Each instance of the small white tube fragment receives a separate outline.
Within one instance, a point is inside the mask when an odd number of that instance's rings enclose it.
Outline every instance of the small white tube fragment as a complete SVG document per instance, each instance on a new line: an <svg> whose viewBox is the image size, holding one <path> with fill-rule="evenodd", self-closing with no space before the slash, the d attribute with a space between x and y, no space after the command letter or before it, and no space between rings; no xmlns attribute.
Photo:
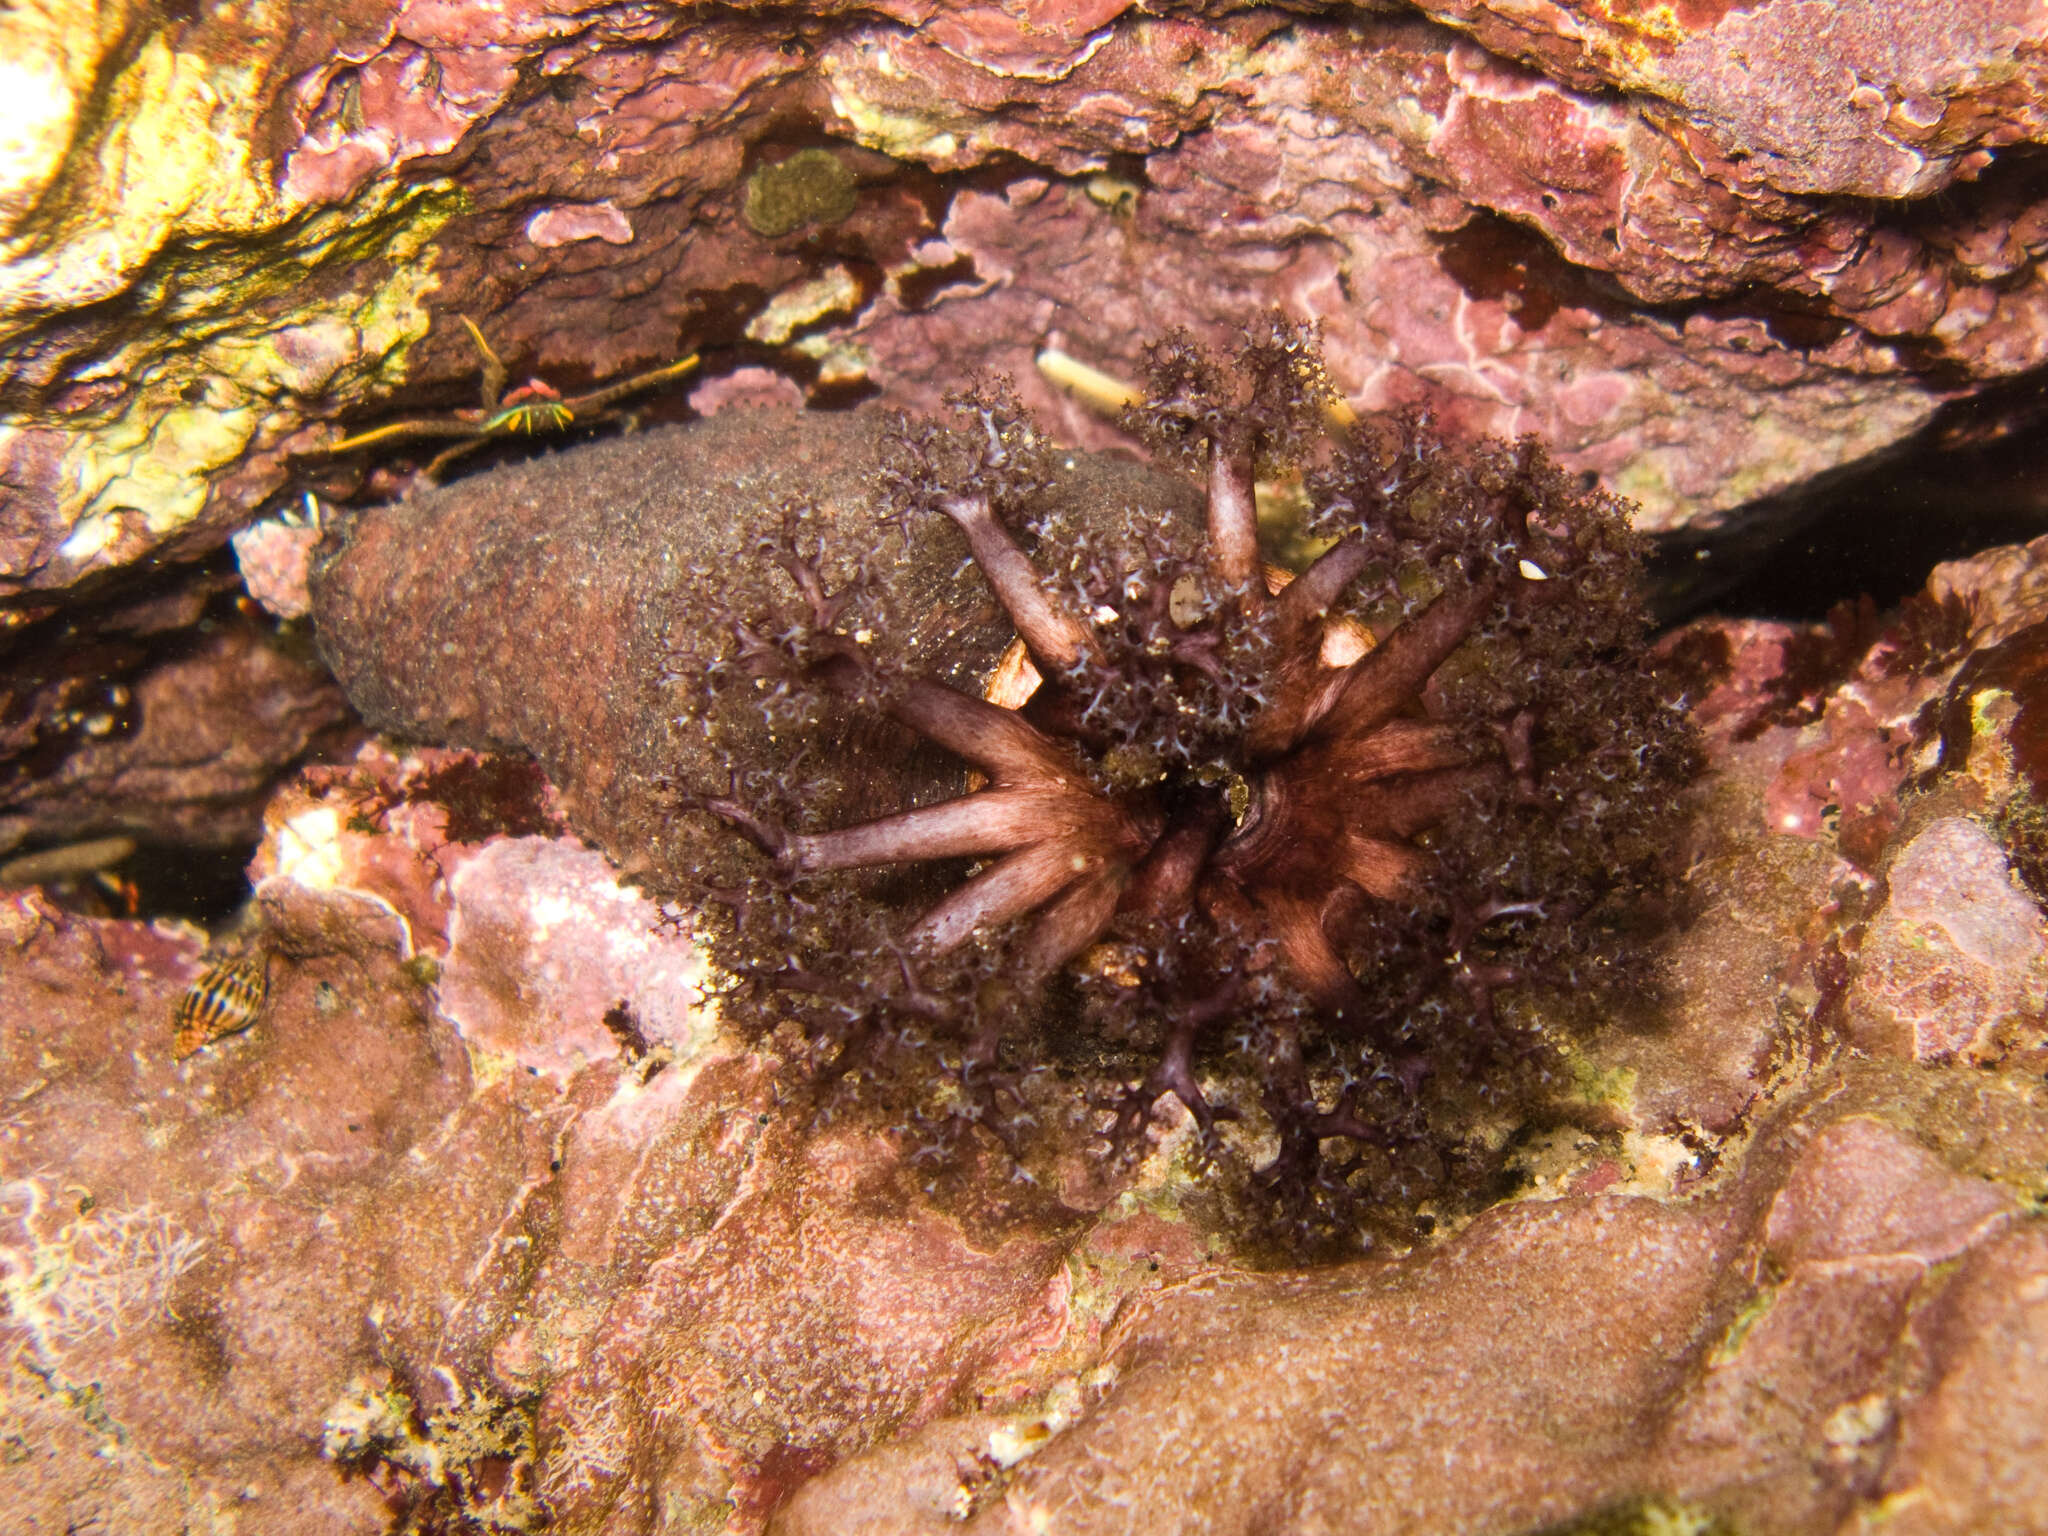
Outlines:
<svg viewBox="0 0 2048 1536"><path fill-rule="evenodd" d="M1142 397L1135 387L1076 359L1058 349L1046 348L1035 359L1039 371L1051 383L1074 394L1090 407L1108 414L1114 414L1129 406L1139 403Z"/></svg>

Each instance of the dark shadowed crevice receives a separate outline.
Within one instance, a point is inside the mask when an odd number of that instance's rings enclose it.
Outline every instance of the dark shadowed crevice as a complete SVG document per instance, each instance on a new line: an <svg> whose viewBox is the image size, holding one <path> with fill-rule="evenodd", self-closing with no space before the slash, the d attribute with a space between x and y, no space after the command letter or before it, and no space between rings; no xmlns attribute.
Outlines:
<svg viewBox="0 0 2048 1536"><path fill-rule="evenodd" d="M1717 529L1659 534L1651 571L1653 605L1660 622L1671 624L1708 612L1786 620L1820 620L1834 604L1868 595L1883 609L1922 587L1932 566L1998 545L2022 543L2048 533L2048 467L2043 464L2040 433L2048 424L2048 369L2009 381L1946 407L1914 438L1804 487L1735 509Z"/></svg>

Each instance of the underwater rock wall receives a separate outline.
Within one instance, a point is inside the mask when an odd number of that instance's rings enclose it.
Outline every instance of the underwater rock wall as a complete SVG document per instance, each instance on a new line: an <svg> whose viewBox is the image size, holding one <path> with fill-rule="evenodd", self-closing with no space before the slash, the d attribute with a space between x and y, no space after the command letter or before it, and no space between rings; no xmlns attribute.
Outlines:
<svg viewBox="0 0 2048 1536"><path fill-rule="evenodd" d="M1541 432L1570 465L1602 473L1660 528L1712 515L1893 443L1954 394L2048 357L2048 213L2040 160L2044 18L2038 0L1977 0L1928 14L1874 3L1630 8L1472 4L1206 14L1123 4L641 11L553 0L475 7L371 1L320 9L103 6L89 29L63 6L11 18L16 146L0 178L1 592L22 613L106 569L207 551L288 486L350 498L365 489L361 461L315 462L341 429L472 404L482 361L460 321L473 321L508 367L570 392L711 349L763 355L821 398L859 391L926 408L973 367L1007 370L1076 437L1103 429L1033 376L1032 357L1049 345L1128 377L1138 337L1181 322L1214 339L1272 303L1324 324L1339 383L1365 407L1423 398L1474 431Z"/></svg>

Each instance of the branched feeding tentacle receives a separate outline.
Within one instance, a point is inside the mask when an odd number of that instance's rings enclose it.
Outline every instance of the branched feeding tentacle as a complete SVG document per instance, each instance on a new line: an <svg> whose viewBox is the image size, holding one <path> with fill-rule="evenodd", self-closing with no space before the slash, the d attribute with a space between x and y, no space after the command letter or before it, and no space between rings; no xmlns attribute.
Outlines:
<svg viewBox="0 0 2048 1536"><path fill-rule="evenodd" d="M1058 597L1043 588L1037 570L995 518L985 496L942 498L939 508L960 527L978 564L1042 673L1065 672L1096 652L1091 634Z"/></svg>
<svg viewBox="0 0 2048 1536"><path fill-rule="evenodd" d="M1192 1114L1206 1145L1213 1142L1217 1122L1238 1119L1237 1109L1227 1105L1211 1105L1195 1077L1195 1043L1204 1030L1227 1018L1240 1005L1244 978L1232 975L1208 997L1195 1004L1168 1010L1170 1030L1166 1043L1145 1078L1124 1095L1117 1108L1116 1119L1106 1139L1119 1156L1133 1151L1152 1120L1159 1100L1170 1093Z"/></svg>

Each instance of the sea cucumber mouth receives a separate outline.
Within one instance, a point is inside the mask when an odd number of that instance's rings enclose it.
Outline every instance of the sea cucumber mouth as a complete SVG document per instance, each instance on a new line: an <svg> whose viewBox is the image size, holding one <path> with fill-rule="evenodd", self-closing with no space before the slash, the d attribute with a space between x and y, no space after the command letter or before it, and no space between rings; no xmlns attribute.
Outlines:
<svg viewBox="0 0 2048 1536"><path fill-rule="evenodd" d="M875 1082L875 1107L936 1132L957 1153L986 1138L1019 1160L1039 1155L1036 1058L1084 1037L1101 1062L1150 1060L1049 1110L1126 1158L1140 1153L1170 1097L1195 1117L1205 1158L1227 1155L1215 1127L1238 1112L1263 1114L1281 1145L1258 1175L1287 1185L1292 1219L1333 1237L1375 1200L1383 1155L1463 1142L1468 1106L1455 1090L1422 1097L1421 1041L1457 1084L1536 1059L1523 999L1570 987L1614 944L1610 912L1662 881L1659 793L1690 761L1652 690L1628 577L1637 553L1617 503L1573 485L1532 444L1452 444L1411 414L1324 439L1313 337L1276 321L1248 338L1234 375L1180 335L1155 348L1154 398L1135 424L1161 457L1209 487L1206 537L1187 518L1035 511L1052 484L1037 429L994 387L959 399L956 422L900 421L883 477L897 516L928 512L952 521L1018 639L982 689L900 666L869 639L893 613L859 568L834 568L797 502L761 549L802 605L734 612L721 676L757 687L712 693L742 741L748 703L765 694L768 726L803 717L803 699L906 728L970 768L962 793L893 810L873 796L870 819L842 826L829 806L867 787L813 768L816 793L778 781L751 807L738 784L693 798L771 862L719 885L739 974L763 993L791 994L830 1094ZM1253 470L1262 457L1300 465L1324 548L1293 581L1258 579ZM862 870L936 865L960 859L955 882L843 887L810 884ZM1198 1073L1235 1062L1250 1070L1255 1102L1214 1104ZM1624 802L1586 751L1609 739L1644 770ZM1530 555L1531 508L1539 505L1569 534ZM1495 914L1552 912L1471 944ZM1095 987L1098 952L1121 956Z"/></svg>
<svg viewBox="0 0 2048 1536"><path fill-rule="evenodd" d="M1225 787L1222 799L1235 824L1218 848L1214 857L1219 864L1241 867L1256 862L1263 842L1274 823L1279 793L1274 772L1267 769L1247 778L1234 777Z"/></svg>

